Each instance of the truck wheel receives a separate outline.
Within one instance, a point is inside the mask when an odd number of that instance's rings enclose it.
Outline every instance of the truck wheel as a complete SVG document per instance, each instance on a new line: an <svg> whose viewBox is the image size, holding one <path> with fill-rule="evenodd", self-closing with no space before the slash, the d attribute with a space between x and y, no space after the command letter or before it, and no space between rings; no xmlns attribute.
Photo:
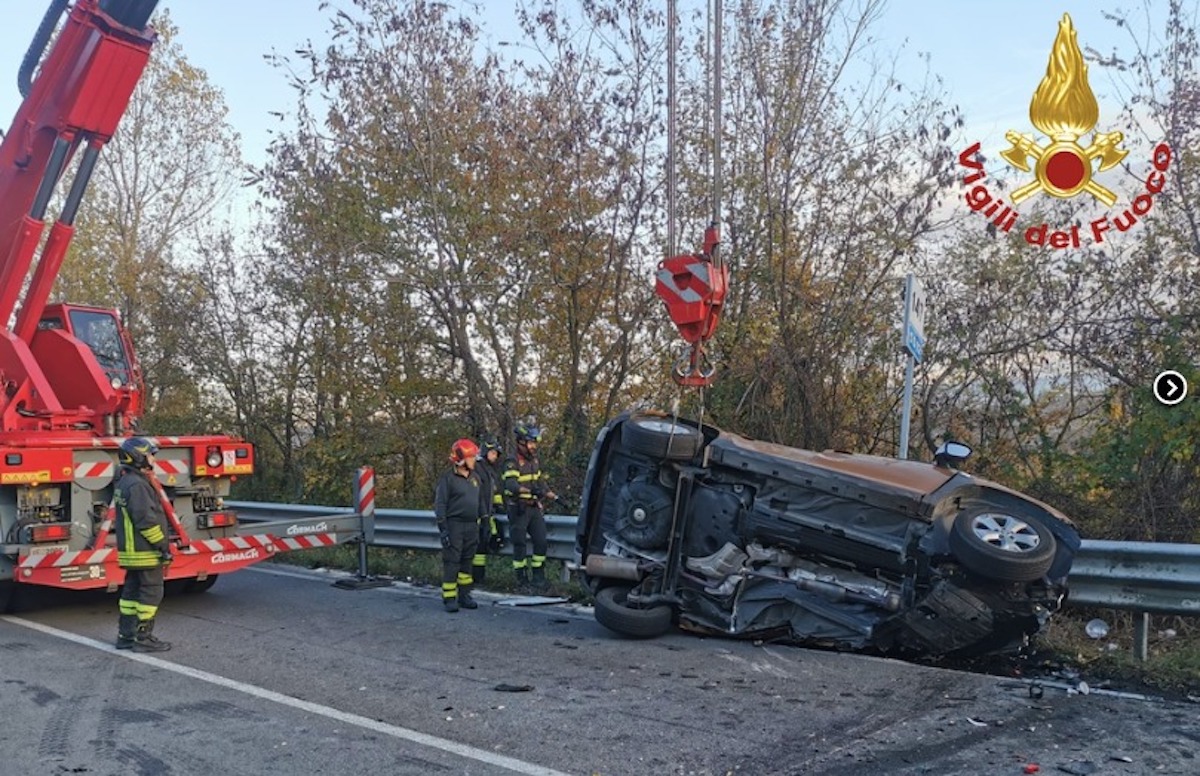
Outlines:
<svg viewBox="0 0 1200 776"><path fill-rule="evenodd" d="M219 575L210 575L208 578L202 581L195 578L184 578L169 580L166 583L166 590L167 594L172 596L202 593L211 588L215 583Z"/></svg>
<svg viewBox="0 0 1200 776"><path fill-rule="evenodd" d="M17 591L16 587L17 583L10 580L0 581L0 614L8 613L15 610L16 606Z"/></svg>
<svg viewBox="0 0 1200 776"><path fill-rule="evenodd" d="M702 434L695 428L672 421L668 418L652 415L634 415L626 423L623 430L623 437L629 450L655 459L676 460L688 460L694 457L701 447L703 440Z"/></svg>
<svg viewBox="0 0 1200 776"><path fill-rule="evenodd" d="M627 596L631 588L620 585L613 585L601 589L595 594L594 611L596 620L602 625L616 633L635 638L653 638L667 633L672 627L673 609L668 605L658 605L644 609L634 608L627 605Z"/></svg>
<svg viewBox="0 0 1200 776"><path fill-rule="evenodd" d="M977 504L962 511L954 520L949 535L949 546L954 555L967 571L993 580L1009 582L1024 582L1039 579L1047 573L1053 563L1057 548L1054 536L1038 519L1018 509Z"/></svg>
<svg viewBox="0 0 1200 776"><path fill-rule="evenodd" d="M220 576L216 574L208 576L205 580L200 580L195 578L187 580L185 588L185 592L189 594L196 594L205 592L212 588Z"/></svg>

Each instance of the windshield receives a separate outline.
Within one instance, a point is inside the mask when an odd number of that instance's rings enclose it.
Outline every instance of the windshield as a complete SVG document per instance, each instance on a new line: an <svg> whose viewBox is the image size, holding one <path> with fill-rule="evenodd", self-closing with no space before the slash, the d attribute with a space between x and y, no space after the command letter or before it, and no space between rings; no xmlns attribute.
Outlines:
<svg viewBox="0 0 1200 776"><path fill-rule="evenodd" d="M130 369L122 344L116 318L111 313L85 310L71 310L69 314L74 336L85 343L91 350L107 376L120 378L121 384L128 384Z"/></svg>

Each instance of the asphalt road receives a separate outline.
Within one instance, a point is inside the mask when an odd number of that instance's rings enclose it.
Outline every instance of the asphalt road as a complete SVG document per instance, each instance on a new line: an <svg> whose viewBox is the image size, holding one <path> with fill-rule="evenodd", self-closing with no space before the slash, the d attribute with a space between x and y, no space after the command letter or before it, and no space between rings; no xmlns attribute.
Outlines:
<svg viewBox="0 0 1200 776"><path fill-rule="evenodd" d="M1051 687L1036 699L1022 683L868 657L675 634L651 641L622 640L592 621L590 610L566 606L513 608L487 598L480 610L443 613L437 591L402 587L350 591L334 588L329 575L272 565L233 574L202 595L167 598L157 632L176 646L159 657L112 650L116 616L115 597L98 594L40 594L32 609L0 618L0 774L322 774L678 774L940 774L1021 774L1032 763L1049 774L1194 774L1200 772L1200 723L1197 705L1078 694Z"/></svg>

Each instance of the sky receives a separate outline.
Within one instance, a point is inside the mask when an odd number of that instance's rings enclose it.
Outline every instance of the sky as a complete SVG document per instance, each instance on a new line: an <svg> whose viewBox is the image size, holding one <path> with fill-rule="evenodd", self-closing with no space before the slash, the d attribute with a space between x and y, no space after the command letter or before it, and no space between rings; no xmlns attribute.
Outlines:
<svg viewBox="0 0 1200 776"><path fill-rule="evenodd" d="M874 30L878 52L899 51L900 77L917 85L924 79L927 66L919 54L928 54L928 69L943 79L949 100L962 106L967 117L966 137L983 140L985 149L1004 147L1004 130L1034 131L1028 121L1028 103L1044 72L1061 14L1070 12L1082 45L1105 53L1134 51L1128 33L1103 18L1103 11L1126 8L1135 20L1146 17L1141 0L1005 0L891 0ZM180 31L179 40L189 61L206 71L212 83L224 91L233 127L242 137L244 159L261 164L270 139L269 128L279 126L271 111L289 112L294 98L281 73L262 59L270 51L291 52L306 40L324 41L329 11L319 11L320 0L162 0ZM49 0L0 0L6 19L0 30L0 122L6 129L19 104L15 79L21 60ZM486 9L489 19L484 37L494 43L518 38L510 0L443 0L453 6L469 5ZM1101 104L1100 126L1118 108L1106 99L1112 91L1104 75L1092 67L1091 84ZM703 5L704 0L678 0L680 8ZM1165 13L1166 0L1154 0L1158 19ZM1184 0L1190 6L1200 5L1200 0ZM573 0L558 0L569 7ZM728 9L735 0L725 0Z"/></svg>

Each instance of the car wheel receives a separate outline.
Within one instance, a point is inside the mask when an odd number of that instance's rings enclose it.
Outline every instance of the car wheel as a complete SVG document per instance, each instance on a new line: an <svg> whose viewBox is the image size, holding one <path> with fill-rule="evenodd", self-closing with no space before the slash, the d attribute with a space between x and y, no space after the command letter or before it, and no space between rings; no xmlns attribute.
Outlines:
<svg viewBox="0 0 1200 776"><path fill-rule="evenodd" d="M1038 519L1011 508L986 505L977 505L964 510L956 518L950 529L949 546L955 556L968 571L998 581L1022 582L1035 580L1044 576L1052 565L1057 549L1055 537Z"/></svg>
<svg viewBox="0 0 1200 776"><path fill-rule="evenodd" d="M630 588L618 584L600 589L595 595L594 609L596 620L608 629L623 635L638 638L650 638L662 635L672 628L672 608L668 605L658 605L643 609L634 608L627 605L627 598Z"/></svg>
<svg viewBox="0 0 1200 776"><path fill-rule="evenodd" d="M628 449L655 459L678 460L688 460L694 457L701 447L703 440L702 434L696 428L675 422L667 418L650 415L631 416L624 428L623 437Z"/></svg>

